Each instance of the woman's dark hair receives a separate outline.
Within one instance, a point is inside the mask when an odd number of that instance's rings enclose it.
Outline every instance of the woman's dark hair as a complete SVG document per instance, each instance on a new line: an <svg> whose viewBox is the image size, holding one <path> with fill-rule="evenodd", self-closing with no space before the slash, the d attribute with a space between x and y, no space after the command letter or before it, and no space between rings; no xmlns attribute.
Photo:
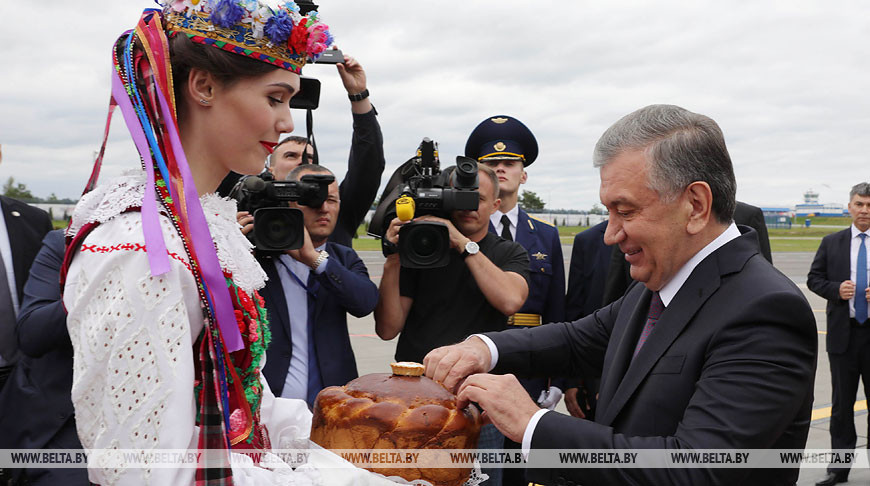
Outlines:
<svg viewBox="0 0 870 486"><path fill-rule="evenodd" d="M198 68L213 74L218 80L226 85L231 85L238 80L257 76L268 73L279 68L268 63L193 42L184 33L177 33L170 34L169 45L170 57L175 95L179 119L185 110L183 94L191 68Z"/></svg>

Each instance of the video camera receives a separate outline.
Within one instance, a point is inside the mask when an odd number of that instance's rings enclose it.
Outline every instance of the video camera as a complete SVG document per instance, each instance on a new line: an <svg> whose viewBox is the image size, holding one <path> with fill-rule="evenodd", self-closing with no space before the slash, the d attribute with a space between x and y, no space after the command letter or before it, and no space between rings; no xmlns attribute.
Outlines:
<svg viewBox="0 0 870 486"><path fill-rule="evenodd" d="M454 210L477 210L479 201L477 161L463 156L456 156L457 165L441 171L436 142L424 137L417 150L416 156L409 160L398 169L391 179L392 189L388 185L373 216L369 232L382 239L382 249L385 255L398 251L402 266L409 268L435 268L445 266L449 263L450 246L448 229L443 223L426 221L415 221L401 227L398 247L394 248L384 237L391 221L397 217L403 221L409 221L416 216L431 215L449 219Z"/></svg>
<svg viewBox="0 0 870 486"><path fill-rule="evenodd" d="M247 236L254 245L257 251L276 254L289 250L301 248L304 242L304 222L302 212L287 205L290 200L299 204L315 208L320 207L328 197L328 186L335 180L334 176L327 174L307 174L302 176L300 181L275 181L273 175L267 170L257 176L250 176L240 179L230 192L229 196L237 200L239 211L249 211L254 217L254 228Z"/></svg>

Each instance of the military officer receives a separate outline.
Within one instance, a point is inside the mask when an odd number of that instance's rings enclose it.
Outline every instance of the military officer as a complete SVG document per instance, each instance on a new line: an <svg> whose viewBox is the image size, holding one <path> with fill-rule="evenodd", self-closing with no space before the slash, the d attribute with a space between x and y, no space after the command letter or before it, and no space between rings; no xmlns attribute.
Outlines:
<svg viewBox="0 0 870 486"><path fill-rule="evenodd" d="M538 154L538 147L535 136L522 122L510 116L498 115L483 120L472 132L465 147L465 155L492 168L498 175L501 204L490 220L490 231L505 239L518 242L527 250L530 262L529 295L524 305L518 313L508 317L508 327L530 327L552 322L565 321L565 281L563 257L558 231L554 225L531 216L518 206L519 189L527 180L526 168L534 162ZM548 383L547 379L525 379L521 381L532 398L537 400L542 407L554 408L562 396L562 392L557 385L562 382ZM526 484L522 469L504 469L503 485ZM516 446L511 440L505 440L505 449Z"/></svg>

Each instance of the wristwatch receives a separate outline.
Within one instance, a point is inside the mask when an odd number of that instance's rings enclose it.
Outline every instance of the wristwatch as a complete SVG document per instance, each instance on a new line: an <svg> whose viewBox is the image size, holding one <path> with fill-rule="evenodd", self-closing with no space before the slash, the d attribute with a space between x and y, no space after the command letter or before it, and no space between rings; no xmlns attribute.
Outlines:
<svg viewBox="0 0 870 486"><path fill-rule="evenodd" d="M329 255L325 250L323 250L319 252L318 256L315 260L310 267L312 270L316 270L322 263L328 259Z"/></svg>
<svg viewBox="0 0 870 486"><path fill-rule="evenodd" d="M472 241L468 241L465 246L464 250L461 255L464 259L470 255L478 254L479 250L479 246L476 242Z"/></svg>
<svg viewBox="0 0 870 486"><path fill-rule="evenodd" d="M369 91L370 90L366 89L361 92L356 94L348 95L348 97L352 102L361 101L369 97Z"/></svg>

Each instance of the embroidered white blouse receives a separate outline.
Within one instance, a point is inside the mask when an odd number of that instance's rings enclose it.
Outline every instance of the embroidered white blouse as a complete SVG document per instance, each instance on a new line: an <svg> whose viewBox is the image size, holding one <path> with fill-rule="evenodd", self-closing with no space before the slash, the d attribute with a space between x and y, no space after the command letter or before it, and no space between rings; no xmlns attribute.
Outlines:
<svg viewBox="0 0 870 486"><path fill-rule="evenodd" d="M87 194L76 207L69 233L73 236L87 222L101 223L85 239L69 268L63 300L68 312L68 328L74 351L72 398L75 409L78 433L85 448L148 451L156 449L196 449L198 436L194 390L194 343L203 328L204 320L196 286L182 242L166 216L160 218L172 271L154 278L150 273L139 212L122 212L141 203L146 182L142 172L121 177ZM265 285L265 274L251 254L251 245L238 229L235 202L210 194L200 198L222 268L231 273L237 286L249 294ZM384 478L353 467L336 456L320 457L296 469L269 461L269 468L245 467L235 464L251 460L234 455L233 476L236 484L394 484ZM260 412L274 449L309 447L311 416L304 401L275 398L262 378L264 394ZM91 455L88 462L90 481L106 486L118 484L184 485L194 483L195 468L125 468L105 467Z"/></svg>

